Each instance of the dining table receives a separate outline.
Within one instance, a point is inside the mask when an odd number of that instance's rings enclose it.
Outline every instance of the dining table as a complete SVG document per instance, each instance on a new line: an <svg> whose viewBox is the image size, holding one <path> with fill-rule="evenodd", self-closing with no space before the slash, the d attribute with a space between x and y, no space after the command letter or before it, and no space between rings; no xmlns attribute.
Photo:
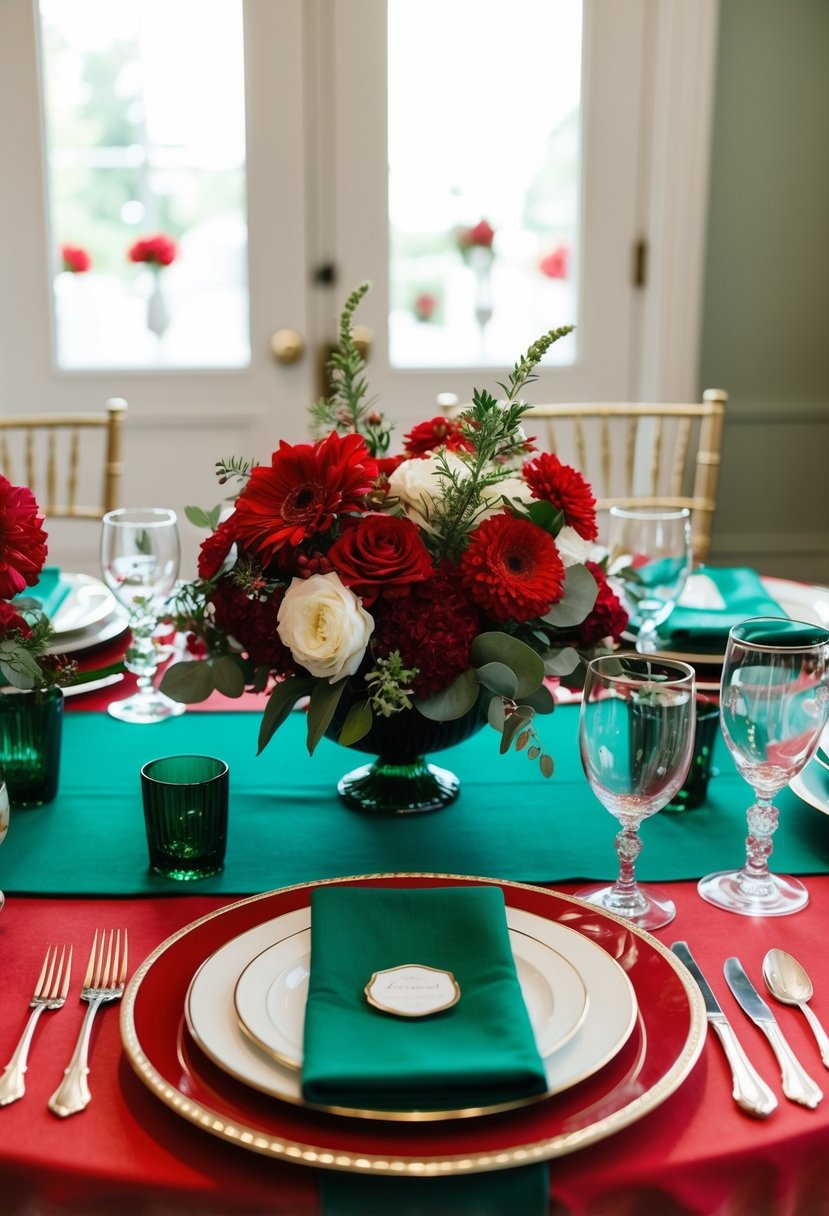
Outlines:
<svg viewBox="0 0 829 1216"><path fill-rule="evenodd" d="M234 1134L227 1120L195 1116L200 1101L188 1102L186 1048L176 1040L183 1075L171 1100L131 1039L142 994L102 1008L94 1022L90 1059L91 1103L80 1113L60 1119L46 1106L73 1050L81 1021L80 982L94 932L110 928L128 931L130 976L164 953L226 924L220 940L253 921L252 908L294 907L317 884L498 885L515 903L534 909L553 899L561 919L590 916L576 892L587 882L615 878L614 821L591 793L578 758L578 699L565 697L540 728L556 769L547 780L523 753L499 754L498 737L489 727L439 757L460 779L460 794L453 804L429 815L373 816L347 808L336 794L337 779L354 764L354 753L325 738L309 757L302 708L291 714L265 749L256 754L262 698L211 699L180 716L147 726L121 722L106 713L108 701L128 695L133 678L66 698L59 791L49 805L14 812L0 855L0 885L7 899L0 917L0 1064L9 1059L26 1023L29 1002L47 942L74 948L73 982L65 1007L41 1017L33 1042L23 1099L0 1108L0 1212L5 1216L106 1215L285 1216L422 1212L567 1216L815 1214L829 1210L829 1099L811 1109L786 1099L770 1044L738 1006L723 977L724 959L735 955L769 1002L786 1037L810 1076L829 1093L829 1077L802 1011L775 1001L762 986L762 962L769 948L782 947L805 965L815 986L810 1008L829 1027L829 772L825 804L783 790L771 868L804 878L809 905L795 915L772 918L739 916L708 905L696 891L701 874L742 863L749 792L719 736L706 798L695 810L663 811L644 822L637 878L666 888L676 905L676 918L662 930L625 936L618 962L633 975L645 955L658 960L673 984L680 975L687 1025L671 1026L670 987L637 991L642 1011L637 1052L654 1060L661 1035L680 1044L666 1077L645 1083L629 1071L622 1117L605 1118L600 1106L548 1141L538 1133L540 1114L526 1113L527 1149L488 1153L495 1116L431 1126L427 1168L396 1168L386 1154L307 1150L302 1111L263 1098L296 1136ZM149 869L139 773L143 763L160 756L195 752L222 758L231 771L226 865L214 876L190 882L164 878ZM752 1063L779 1100L767 1118L751 1117L733 1101L730 1067L707 1022L699 993L669 950L686 940ZM426 1132L395 1124L394 1132L377 1131L378 1143L398 1146L401 1162L415 1161ZM181 1019L160 1001L156 1017L173 1034ZM206 1065L198 1083L210 1097L211 1074ZM170 976L183 992L193 976ZM154 1014L144 1001L144 1034ZM372 1144L371 1124L358 1142Z"/></svg>

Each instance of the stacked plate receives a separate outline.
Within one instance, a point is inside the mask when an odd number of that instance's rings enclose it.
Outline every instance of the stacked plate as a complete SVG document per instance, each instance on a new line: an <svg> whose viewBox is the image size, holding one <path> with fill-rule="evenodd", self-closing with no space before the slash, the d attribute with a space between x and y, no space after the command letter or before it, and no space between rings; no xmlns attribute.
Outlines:
<svg viewBox="0 0 829 1216"><path fill-rule="evenodd" d="M692 1067L704 1043L706 1020L699 991L676 958L660 943L621 920L570 897L527 885L419 873L336 879L335 883L375 886L439 886L488 883L502 888L518 975L547 1074L547 1094L507 1106L438 1111L382 1111L321 1108L304 1102L301 1092L304 1014L310 963L310 895L315 884L305 884L234 903L191 924L160 946L138 969L125 995L121 1023L125 1050L138 1076L174 1111L209 1132L262 1153L318 1167L381 1173L442 1174L492 1169L557 1156L612 1134L654 1108L679 1086Z"/></svg>
<svg viewBox="0 0 829 1216"><path fill-rule="evenodd" d="M50 653L79 655L83 652L115 639L125 633L127 626L126 612L117 603L111 591L98 579L81 573L61 573L60 580L65 593L51 620L55 636L50 646Z"/></svg>

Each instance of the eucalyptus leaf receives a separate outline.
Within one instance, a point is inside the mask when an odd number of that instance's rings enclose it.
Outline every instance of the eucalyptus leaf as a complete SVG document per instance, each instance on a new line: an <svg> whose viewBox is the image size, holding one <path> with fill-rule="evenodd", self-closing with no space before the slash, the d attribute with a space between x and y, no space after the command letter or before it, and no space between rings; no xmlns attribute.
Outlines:
<svg viewBox="0 0 829 1216"><path fill-rule="evenodd" d="M332 685L327 680L318 680L312 689L307 714L307 746L309 755L313 755L314 750L330 724L346 686L348 678L345 678Z"/></svg>
<svg viewBox="0 0 829 1216"><path fill-rule="evenodd" d="M503 663L495 662L489 662L477 668L477 676L481 684L492 692L501 697L512 699L516 697L518 685L518 679L514 671Z"/></svg>
<svg viewBox="0 0 829 1216"><path fill-rule="evenodd" d="M500 697L493 696L490 701L487 711L487 717L490 725L499 732L503 731L506 715L504 703Z"/></svg>
<svg viewBox="0 0 829 1216"><path fill-rule="evenodd" d="M185 506L184 510L187 520L196 527L212 529L216 526L213 523L213 514L200 507L194 506ZM214 508L214 510L220 514L221 508Z"/></svg>
<svg viewBox="0 0 829 1216"><path fill-rule="evenodd" d="M554 711L556 704L555 699L549 688L545 685L541 685L538 689L521 700L521 705L525 705L530 707L537 713L544 714L548 714Z"/></svg>
<svg viewBox="0 0 829 1216"><path fill-rule="evenodd" d="M278 683L270 694L264 710L259 730L257 754L260 754L278 728L286 719L298 700L309 693L316 682L312 677L292 676Z"/></svg>
<svg viewBox="0 0 829 1216"><path fill-rule="evenodd" d="M517 681L514 697L521 699L540 686L544 677L544 665L542 659L530 646L516 638L499 631L491 631L477 636L472 645L470 653L471 660L476 668L492 663L502 664L510 668L515 674Z"/></svg>
<svg viewBox="0 0 829 1216"><path fill-rule="evenodd" d="M220 657L212 661L214 679L217 690L226 696L233 698L239 698L245 691L245 679L243 671L236 660L229 655Z"/></svg>
<svg viewBox="0 0 829 1216"><path fill-rule="evenodd" d="M502 738L499 751L502 755L508 751L516 735L526 728L528 721L532 720L533 710L519 706L505 721L502 733Z"/></svg>
<svg viewBox="0 0 829 1216"><path fill-rule="evenodd" d="M472 709L476 702L480 691L479 679L474 669L467 669L458 676L444 689L422 700L416 701L416 708L423 716L432 721L445 721L456 720Z"/></svg>
<svg viewBox="0 0 829 1216"><path fill-rule="evenodd" d="M186 704L195 704L208 698L216 687L212 663L208 660L183 660L172 665L165 671L159 686L160 691L173 700Z"/></svg>
<svg viewBox="0 0 829 1216"><path fill-rule="evenodd" d="M598 586L593 576L584 565L577 564L567 568L565 574L564 596L560 601L552 606L542 619L547 623L557 628L571 628L583 622L594 607L598 592Z"/></svg>
<svg viewBox="0 0 829 1216"><path fill-rule="evenodd" d="M338 742L344 746L349 746L357 742L368 734L373 724L373 715L368 701L364 700L353 703L349 710L338 738Z"/></svg>
<svg viewBox="0 0 829 1216"><path fill-rule="evenodd" d="M545 674L552 676L567 676L577 669L581 660L578 650L573 647L566 647L559 650L546 652L544 658Z"/></svg>
<svg viewBox="0 0 829 1216"><path fill-rule="evenodd" d="M7 683L22 690L29 690L35 687L40 675L39 670L37 678L27 672L21 671L18 666L14 666L0 657L0 672Z"/></svg>
<svg viewBox="0 0 829 1216"><path fill-rule="evenodd" d="M552 777L554 770L554 762L552 757L548 753L543 753L540 758L539 763L542 774L547 778Z"/></svg>

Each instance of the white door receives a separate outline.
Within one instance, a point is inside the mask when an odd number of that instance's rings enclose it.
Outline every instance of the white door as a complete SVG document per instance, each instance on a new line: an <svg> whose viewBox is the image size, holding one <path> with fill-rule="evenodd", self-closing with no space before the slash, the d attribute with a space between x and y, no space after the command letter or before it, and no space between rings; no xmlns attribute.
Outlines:
<svg viewBox="0 0 829 1216"><path fill-rule="evenodd" d="M512 319L514 334L498 350L469 348L469 330L416 329L393 297L388 175L421 149L416 138L396 141L402 107L398 73L412 71L414 114L427 94L451 110L473 90L483 112L498 115L498 98L526 95L528 123L545 105L544 73L535 52L531 0L515 0L513 29L489 39L490 62L468 86L472 44L436 19L414 49L411 15L425 23L432 6L409 0L123 0L3 0L0 9L0 244L0 409L6 413L100 408L111 395L128 399L123 502L133 504L212 506L221 496L213 471L216 460L236 455L266 459L280 437L295 442L308 436L307 406L319 393L322 350L336 337L338 312L351 287L368 278L374 285L357 318L374 332L368 367L372 388L403 433L416 420L432 416L439 392L469 399L473 385L491 389L542 330L573 322L578 330L532 388L534 401L637 396L642 346L641 297L631 279L632 251L647 214L652 91L646 69L656 10L647 0L583 4L546 0L551 72L572 74L579 104L569 117L577 171L570 186L573 237L567 274L550 277L551 307L520 325L521 279L512 279L514 309L471 298L484 339ZM144 312L153 279L146 267L124 286L122 266L97 276L98 320L113 336L86 365L60 329L62 297L54 288L62 233L47 210L56 174L77 171L77 149L62 146L64 115L49 113L49 19L57 13L71 32L109 20L117 33L131 11L155 54L155 117L165 131L181 97L203 87L202 110L213 108L217 146L228 108L218 96L237 61L244 81L245 126L241 166L232 166L244 185L245 284L242 310L250 325L235 346L217 320L225 298L193 277L177 301L171 285L173 321L159 340L145 330ZM115 208L125 241L147 227L171 173L210 174L216 149L196 142L178 163L164 142L177 132L141 147L153 113L146 97L139 136L112 149L92 140L90 190L120 157L138 166L134 196ZM87 528L77 525L54 559L93 571L97 561ZM459 1L443 9L478 24L504 14L500 0ZM478 179L514 177L509 154L493 134ZM305 354L293 364L275 361L270 338L285 328L300 334ZM577 49L556 66L550 38L576 20ZM216 34L213 18L244 11L243 57L230 34ZM196 254L159 274L161 284L181 285L197 262ZM139 92L132 63L124 63L113 92ZM448 274L462 294L475 276L458 258ZM190 569L200 536L184 522L185 570ZM226 38L225 67L206 80L204 66ZM508 264L497 233L494 279ZM75 276L63 288L92 287L94 274ZM113 240L109 215L90 239ZM429 336L413 355L400 336ZM129 325L140 346L116 349ZM429 58L445 42L456 59ZM46 118L40 93L39 63L47 94ZM389 29L399 40L387 57ZM529 156L515 132L516 155ZM464 218L474 225L482 216L471 210ZM471 192L471 208L487 204ZM186 210L187 190L175 197ZM50 71L70 72L59 60Z"/></svg>

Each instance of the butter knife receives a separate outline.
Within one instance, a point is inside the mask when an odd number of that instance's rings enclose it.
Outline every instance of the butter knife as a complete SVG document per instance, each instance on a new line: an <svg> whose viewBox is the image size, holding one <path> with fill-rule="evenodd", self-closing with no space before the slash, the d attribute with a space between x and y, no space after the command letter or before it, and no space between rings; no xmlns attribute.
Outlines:
<svg viewBox="0 0 829 1216"><path fill-rule="evenodd" d="M724 963L724 974L732 993L745 1012L766 1036L774 1051L780 1066L784 1094L791 1100L814 1109L823 1098L822 1090L805 1071L786 1040L769 1007L756 991L737 958L731 957Z"/></svg>
<svg viewBox="0 0 829 1216"><path fill-rule="evenodd" d="M686 942L680 940L672 945L671 950L687 968L701 990L705 1003L707 1020L716 1033L731 1068L733 1084L732 1094L735 1101L746 1112L758 1118L767 1118L777 1107L779 1101L751 1064L728 1020L691 953Z"/></svg>

